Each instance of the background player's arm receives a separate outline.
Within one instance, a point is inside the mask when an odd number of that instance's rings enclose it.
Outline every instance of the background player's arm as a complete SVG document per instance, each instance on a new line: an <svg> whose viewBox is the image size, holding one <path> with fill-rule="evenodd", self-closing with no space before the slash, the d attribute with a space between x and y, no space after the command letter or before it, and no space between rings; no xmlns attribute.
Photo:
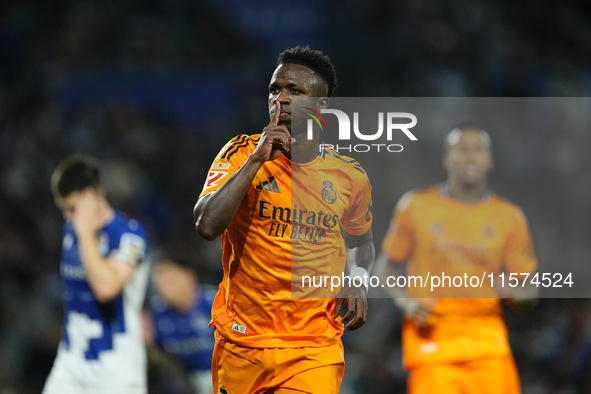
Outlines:
<svg viewBox="0 0 591 394"><path fill-rule="evenodd" d="M527 280L523 283L527 276L520 273L529 273L530 278L537 269L538 263L536 258L531 234L526 217L522 211L517 209L514 216L513 231L508 238L503 251L503 256L506 274L516 274L519 279L519 284L515 287L505 285L504 287L498 283L494 284L500 297L504 299L507 304L521 309L533 306L537 301L539 289Z"/></svg>
<svg viewBox="0 0 591 394"><path fill-rule="evenodd" d="M509 306L521 310L530 308L536 305L537 303L539 291L538 287L532 285L530 281L524 281L524 279L520 279L516 287L508 286L506 281L503 283L500 278L496 277L494 286L497 291L498 297L502 298L505 303ZM528 279L534 274L532 272Z"/></svg>
<svg viewBox="0 0 591 394"><path fill-rule="evenodd" d="M410 318L420 326L425 326L429 325L429 319L433 312L434 302L427 300L423 300L410 298L404 288L393 286L392 287L385 285L381 290L391 299L402 312L406 316ZM375 275L379 277L380 283L384 284L388 283L388 277L406 276L406 263L398 263L390 260L383 251L376 260L375 267Z"/></svg>
<svg viewBox="0 0 591 394"><path fill-rule="evenodd" d="M410 206L414 196L412 192L408 192L398 201L387 233L382 243L382 252L376 261L376 275L380 278L380 282L385 285L382 289L387 294L406 316L410 318L417 324L421 326L427 326L435 305L433 301L409 298L407 293L403 288L387 286L388 277L406 275L407 262L414 253L416 246L413 223Z"/></svg>
<svg viewBox="0 0 591 394"><path fill-rule="evenodd" d="M241 203L257 173L265 161L276 159L283 151L289 151L292 139L288 130L284 125L278 126L280 111L280 104L278 100L275 113L268 126L264 129L256 149L247 159L245 163L217 190L200 198L194 208L193 215L196 230L200 236L208 240L213 240L223 233L230 224L236 214Z"/></svg>
<svg viewBox="0 0 591 394"><path fill-rule="evenodd" d="M86 272L88 282L96 298L100 302L107 302L114 298L122 291L123 287L131 278L135 269L133 265L117 257L113 256L106 258L100 254L96 234L98 228L96 215L98 202L92 193L82 192L78 201L72 221L76 234L78 240L80 257Z"/></svg>

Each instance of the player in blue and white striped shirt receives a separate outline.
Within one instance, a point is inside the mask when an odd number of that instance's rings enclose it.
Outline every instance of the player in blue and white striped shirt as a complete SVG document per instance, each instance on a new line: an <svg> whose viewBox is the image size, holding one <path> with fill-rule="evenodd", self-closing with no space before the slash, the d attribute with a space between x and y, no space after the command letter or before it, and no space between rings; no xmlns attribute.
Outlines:
<svg viewBox="0 0 591 394"><path fill-rule="evenodd" d="M65 288L64 300L65 310L63 336L54 365L45 385L43 394L145 394L147 390L146 361L145 349L142 336L141 309L149 276L149 266L146 261L147 242L145 228L136 221L127 217L110 206L102 189L99 166L95 160L87 156L75 155L64 160L55 171L52 177L52 191L57 205L63 212L66 222L64 226L63 243L60 269Z"/></svg>

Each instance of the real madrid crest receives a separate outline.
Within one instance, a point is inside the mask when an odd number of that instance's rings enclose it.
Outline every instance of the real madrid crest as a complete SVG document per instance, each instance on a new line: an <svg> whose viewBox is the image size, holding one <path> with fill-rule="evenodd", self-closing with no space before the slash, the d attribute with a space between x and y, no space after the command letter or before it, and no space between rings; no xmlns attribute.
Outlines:
<svg viewBox="0 0 591 394"><path fill-rule="evenodd" d="M333 188L332 189L333 185L330 181L326 181L322 183L324 187L322 190L321 194L322 198L325 202L329 204L333 204L337 199L337 195L335 190Z"/></svg>

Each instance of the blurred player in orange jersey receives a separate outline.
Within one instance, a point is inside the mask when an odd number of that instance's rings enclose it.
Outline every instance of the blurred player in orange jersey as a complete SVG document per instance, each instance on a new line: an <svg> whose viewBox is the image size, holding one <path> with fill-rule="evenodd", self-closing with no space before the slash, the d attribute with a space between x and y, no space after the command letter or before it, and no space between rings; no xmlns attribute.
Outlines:
<svg viewBox="0 0 591 394"><path fill-rule="evenodd" d="M366 288L347 286L331 297L319 297L317 293L297 298L292 295L292 263L297 260L309 269L340 276L346 268L351 277L366 275L374 259L371 231L371 186L365 173L358 163L333 151L319 151L319 129L315 127L313 139L308 140L304 128L292 127L292 115L307 107L317 110L325 108L336 86L335 70L329 59L319 51L298 47L280 53L269 87L268 105L271 121L259 135L239 135L224 146L211 167L203 190L194 210L196 231L210 241L222 234L224 276L213 306L212 321L217 335L212 364L214 393L245 393L338 393L344 370L343 348L340 338L345 328L353 330L364 324L366 317ZM339 317L343 303L349 304L345 316ZM292 185L304 194L293 193Z"/></svg>
<svg viewBox="0 0 591 394"><path fill-rule="evenodd" d="M443 163L448 173L448 181L424 190L406 193L397 204L389 230L382 244L382 253L376 263L383 284L390 275L397 276L401 271L399 263L407 262L407 275L424 275L428 272L443 272L450 276L485 272L530 273L536 270L537 263L526 218L520 208L487 190L487 176L493 166L490 136L476 126L464 125L451 130L446 139ZM412 394L520 394L519 376L511 353L500 298L407 298L403 289L388 288L390 294L405 315L403 326L403 349L405 366L409 372L408 392ZM478 295L490 294L490 286Z"/></svg>

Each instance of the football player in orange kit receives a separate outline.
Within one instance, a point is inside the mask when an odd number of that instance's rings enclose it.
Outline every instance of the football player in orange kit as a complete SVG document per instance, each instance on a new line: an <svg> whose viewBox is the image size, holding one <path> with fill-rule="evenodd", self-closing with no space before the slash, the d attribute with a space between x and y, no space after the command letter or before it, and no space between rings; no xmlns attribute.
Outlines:
<svg viewBox="0 0 591 394"><path fill-rule="evenodd" d="M401 272L399 263L407 262L407 276L414 275L425 276L427 272L444 272L448 276L471 274L482 276L483 272L498 274L502 272L521 274L536 271L537 263L526 218L520 208L487 190L487 176L493 166L490 137L486 131L468 124L453 129L446 138L443 164L448 173L447 182L424 190L406 193L397 204L389 230L382 244L382 253L375 263L383 284L387 277ZM519 376L511 353L500 298L404 298L413 292L391 287L386 289L405 315L403 326L403 350L405 367L409 371L408 390L409 394L520 394ZM490 284L477 294L481 297L494 296ZM453 290L443 290L441 294L453 294ZM506 297L506 293L499 292L499 296Z"/></svg>
<svg viewBox="0 0 591 394"><path fill-rule="evenodd" d="M319 150L319 129L315 127L313 139L308 140L304 128L292 127L292 116L305 106L318 110L326 107L337 83L334 67L326 56L309 48L297 47L280 53L269 87L268 105L271 121L259 135L239 135L223 147L211 167L203 190L194 208L195 229L204 238L212 240L222 235L224 277L213 305L212 322L217 333L212 365L214 393L253 393L338 393L344 370L343 348L340 338L344 329L355 330L365 323L367 303L365 287L343 287L338 294L324 297L304 292L305 298L292 296L292 265L295 259L325 273L341 276L347 262L347 271L351 277L366 275L374 259L371 231L371 186L365 173L356 161L329 150ZM349 304L345 316L339 317L343 302Z"/></svg>

